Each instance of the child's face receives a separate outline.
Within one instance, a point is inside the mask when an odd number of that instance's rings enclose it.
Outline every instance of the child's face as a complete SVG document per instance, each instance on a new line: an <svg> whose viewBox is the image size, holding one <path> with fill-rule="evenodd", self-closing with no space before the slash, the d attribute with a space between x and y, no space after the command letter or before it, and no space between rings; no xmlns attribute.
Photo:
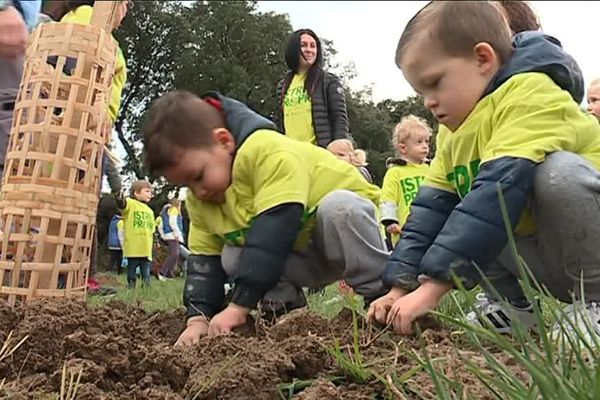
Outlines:
<svg viewBox="0 0 600 400"><path fill-rule="evenodd" d="M181 186L187 186L199 200L216 203L225 203L225 192L231 182L231 171L235 146L235 142L229 131L223 128L213 130L213 146L202 148L193 148L181 149L176 156L176 163L164 171L164 175L169 182Z"/></svg>
<svg viewBox="0 0 600 400"><path fill-rule="evenodd" d="M150 188L143 188L138 191L134 192L134 197L138 200L147 203L152 199L152 189Z"/></svg>
<svg viewBox="0 0 600 400"><path fill-rule="evenodd" d="M412 133L404 143L398 143L398 150L404 159L415 164L422 164L426 159L429 152L430 133L423 130L420 130Z"/></svg>
<svg viewBox="0 0 600 400"><path fill-rule="evenodd" d="M447 127L452 131L456 130L468 116L477 103L491 79L500 66L499 60L490 45L486 43L478 43L473 49L473 53L465 57L450 56L446 53L430 38L426 30L416 36L413 42L406 49L401 61L401 69L405 78L411 85L415 91L424 97L425 106L435 117L439 122Z"/></svg>
<svg viewBox="0 0 600 400"><path fill-rule="evenodd" d="M587 98L588 106L587 110L600 120L600 84L598 84L593 86L588 89L588 94Z"/></svg>
<svg viewBox="0 0 600 400"><path fill-rule="evenodd" d="M339 159L348 163L352 163L352 149L344 142L340 142L334 141L329 144L330 145L326 148L332 153Z"/></svg>

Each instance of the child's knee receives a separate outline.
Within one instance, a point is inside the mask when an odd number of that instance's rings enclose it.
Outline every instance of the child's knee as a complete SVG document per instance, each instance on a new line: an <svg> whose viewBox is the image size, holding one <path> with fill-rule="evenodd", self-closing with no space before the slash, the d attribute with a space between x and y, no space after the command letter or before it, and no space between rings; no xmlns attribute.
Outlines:
<svg viewBox="0 0 600 400"><path fill-rule="evenodd" d="M345 226L354 222L360 217L370 213L374 213L374 206L368 200L364 199L355 193L347 190L339 190L331 193L324 197L317 211L320 219L325 220L329 223L336 225L341 223ZM362 223L364 224L363 218L360 218Z"/></svg>
<svg viewBox="0 0 600 400"><path fill-rule="evenodd" d="M558 200L570 196L574 196L579 197L581 194L590 183L590 179L597 180L597 171L582 157L576 154L570 152L560 151L551 154L547 156L544 162L537 166L534 181L535 197L539 200L540 198Z"/></svg>

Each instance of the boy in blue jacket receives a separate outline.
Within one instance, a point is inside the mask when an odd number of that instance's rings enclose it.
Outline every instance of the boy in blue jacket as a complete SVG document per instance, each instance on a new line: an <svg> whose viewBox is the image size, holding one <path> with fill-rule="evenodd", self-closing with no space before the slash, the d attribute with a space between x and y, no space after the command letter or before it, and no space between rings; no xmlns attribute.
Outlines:
<svg viewBox="0 0 600 400"><path fill-rule="evenodd" d="M410 334L416 319L436 307L444 295L454 287L453 274L468 289L480 283L482 270L493 288L511 305L506 308L487 286L478 306L483 314L500 332L509 332L515 317L531 327L534 323L531 307L518 282L519 274L507 248L507 237L496 187L500 185L519 251L531 269L534 277L559 299L573 304L567 309L567 316L583 315L578 324L588 323L600 333L600 250L600 216L597 205L600 201L600 128L595 119L578 108L583 96L583 84L577 63L562 50L558 41L539 32L528 31L515 35L511 45L511 32L498 10L489 2L441 2L433 1L417 13L407 25L398 44L396 62L413 88L424 97L425 104L442 125L443 144L436 154L425 182L413 203L399 242L386 266L382 279L390 292L371 304L368 315L371 321L392 324L396 332ZM476 314L470 314L470 322L477 323ZM585 292L585 303L580 290L582 286Z"/></svg>

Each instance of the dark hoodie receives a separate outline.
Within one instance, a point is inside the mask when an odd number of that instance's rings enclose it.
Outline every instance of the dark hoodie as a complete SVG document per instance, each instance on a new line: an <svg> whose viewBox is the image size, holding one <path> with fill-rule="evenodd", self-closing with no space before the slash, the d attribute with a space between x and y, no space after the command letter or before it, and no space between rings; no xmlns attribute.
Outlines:
<svg viewBox="0 0 600 400"><path fill-rule="evenodd" d="M502 184L504 199L512 229L516 226L526 206L528 196L533 186L536 163L523 158L504 157L482 164L469 193L462 201L456 194L423 185L411 206L411 213L403 228L400 240L385 268L383 278L384 284L413 290L418 286L417 277L422 274L440 281L451 281L451 271L460 279L466 288L473 288L481 279L479 269L484 273L506 245L507 236L497 192L497 184ZM491 81L483 96L487 96L516 74L530 72L541 72L550 76L557 85L569 92L576 102L581 102L584 93L582 74L575 60L564 52L557 40L540 32L527 31L515 35L513 39L514 53Z"/></svg>
<svg viewBox="0 0 600 400"><path fill-rule="evenodd" d="M304 206L299 203L286 203L274 207L256 216L251 225L246 236L246 243L239 259L239 264L234 276L235 285L231 301L237 305L253 308L266 292L273 288L281 278L288 255L291 251L300 229ZM184 303L187 308L187 318L200 315L211 317L224 307L224 285L227 279L219 256L196 254L188 256L188 273L184 293ZM224 114L226 127L234 136L237 150L256 130L266 129L275 130L275 126L271 121L255 112L239 101L222 96L217 93L210 93L201 97Z"/></svg>

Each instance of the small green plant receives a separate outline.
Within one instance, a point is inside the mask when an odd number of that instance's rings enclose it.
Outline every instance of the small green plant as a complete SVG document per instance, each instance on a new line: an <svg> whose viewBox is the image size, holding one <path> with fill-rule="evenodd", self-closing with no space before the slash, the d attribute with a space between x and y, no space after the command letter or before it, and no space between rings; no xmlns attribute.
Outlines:
<svg viewBox="0 0 600 400"><path fill-rule="evenodd" d="M352 303L350 309L352 313L352 345L346 354L342 347L338 338L334 338L334 342L333 346L322 345L328 353L336 362L340 368L348 377L352 381L356 383L366 383L371 380L373 374L370 368L366 367L361 353L360 344L360 333L358 325L358 319L357 312L354 307L356 305Z"/></svg>
<svg viewBox="0 0 600 400"><path fill-rule="evenodd" d="M313 385L316 380L302 380L294 379L292 382L279 384L277 387L278 394L281 400L291 400L295 394ZM326 380L335 384L343 381L343 377L327 377Z"/></svg>

